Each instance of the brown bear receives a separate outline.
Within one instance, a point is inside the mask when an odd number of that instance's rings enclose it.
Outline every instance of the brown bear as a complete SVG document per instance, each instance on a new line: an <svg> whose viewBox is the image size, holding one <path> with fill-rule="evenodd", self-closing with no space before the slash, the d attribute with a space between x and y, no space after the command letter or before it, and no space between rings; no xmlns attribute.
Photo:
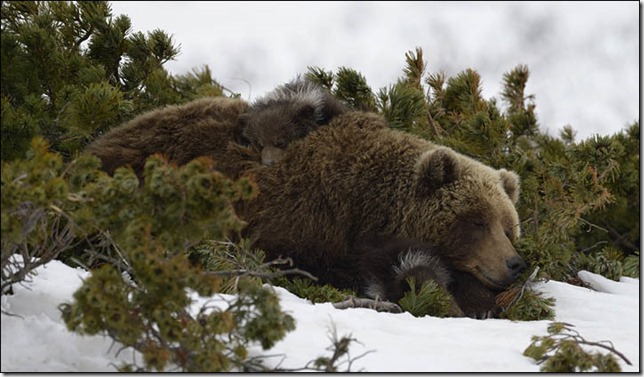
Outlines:
<svg viewBox="0 0 644 377"><path fill-rule="evenodd" d="M272 165L280 159L285 148L293 141L304 137L309 133L321 126L329 123L334 117L347 111L345 105L337 99L325 88L309 80L298 77L290 82L280 86L254 102L247 112L238 117L243 138L261 154L262 163L266 165Z"/></svg>
<svg viewBox="0 0 644 377"><path fill-rule="evenodd" d="M273 166L260 166L251 171L260 192L256 199L239 205L238 212L248 223L244 235L250 238L255 246L264 250L269 259L280 256L291 257L297 266L316 275L322 283L329 283L341 288L361 288L365 283L357 271L361 255L356 249L361 240L372 235L432 244L436 255L457 272L461 272L492 292L499 292L516 280L527 266L514 249L513 242L520 236L519 221L515 206L519 193L519 180L516 174L503 169L497 170L456 152L403 132L381 127L369 127L370 114L349 112L336 117L327 125L292 143L286 150L281 161Z"/></svg>
<svg viewBox="0 0 644 377"><path fill-rule="evenodd" d="M129 165L141 179L146 159L153 154L161 152L169 161L182 166L197 157L208 156L214 160L215 168L233 179L238 178L243 171L259 162L259 155L250 148L243 147L237 143L241 137L237 122L238 116L248 110L249 104L242 100L223 97L205 97L185 104L168 106L143 113L122 125L109 131L87 147L86 151L100 157L103 169L111 175L117 167Z"/></svg>

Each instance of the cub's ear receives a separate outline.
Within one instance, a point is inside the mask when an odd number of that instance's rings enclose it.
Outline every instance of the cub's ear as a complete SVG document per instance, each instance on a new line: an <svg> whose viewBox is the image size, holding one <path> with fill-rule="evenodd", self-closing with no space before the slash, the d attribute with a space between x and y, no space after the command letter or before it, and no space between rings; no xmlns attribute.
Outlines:
<svg viewBox="0 0 644 377"><path fill-rule="evenodd" d="M251 117L250 113L243 113L238 116L237 121L237 126L234 132L234 136L237 142L242 145L247 146L251 144L250 139L247 134L248 127Z"/></svg>
<svg viewBox="0 0 644 377"><path fill-rule="evenodd" d="M439 148L423 153L419 159L416 167L417 177L416 183L418 193L422 195L429 195L439 188L455 181L459 178L461 169L459 164L458 157L451 149L442 147L437 147Z"/></svg>
<svg viewBox="0 0 644 377"><path fill-rule="evenodd" d="M500 168L499 173L503 187L505 191L513 203L514 205L518 202L520 191L520 179L518 175L514 172L505 170Z"/></svg>
<svg viewBox="0 0 644 377"><path fill-rule="evenodd" d="M239 115L238 114L237 122L238 126L243 127L244 127L248 124L251 117L252 116L248 113L243 113Z"/></svg>
<svg viewBox="0 0 644 377"><path fill-rule="evenodd" d="M322 125L327 124L335 117L347 112L347 110L343 104L338 100L334 99L331 94L326 94L325 100L321 106L321 110L315 116L316 123Z"/></svg>
<svg viewBox="0 0 644 377"><path fill-rule="evenodd" d="M302 104L296 109L295 113L296 113L298 118L301 119L313 119L315 115L316 110L315 106L311 105L312 104L304 103L306 104Z"/></svg>

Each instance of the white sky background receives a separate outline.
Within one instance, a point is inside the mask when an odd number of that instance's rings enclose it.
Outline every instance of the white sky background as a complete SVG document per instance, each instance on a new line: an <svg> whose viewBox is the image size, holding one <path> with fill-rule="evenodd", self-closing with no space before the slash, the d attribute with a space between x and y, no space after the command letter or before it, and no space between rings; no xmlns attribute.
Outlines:
<svg viewBox="0 0 644 377"><path fill-rule="evenodd" d="M374 92L395 82L402 74L405 53L418 47L423 49L429 72L442 71L450 77L468 68L476 69L482 77L484 98L499 97L504 73L521 64L527 64L532 73L525 92L536 96L537 113L543 130L554 136L567 124L577 130L577 141L595 134L613 134L639 118L639 46L640 36L639 23L640 3L635 1L616 2L212 2L159 2L113 1L113 15L127 14L132 21L133 30L146 32L158 28L167 32L182 49L178 59L165 65L172 74L181 74L206 64L212 69L215 80L251 101L313 66L335 71L342 66L356 69L363 74Z"/></svg>

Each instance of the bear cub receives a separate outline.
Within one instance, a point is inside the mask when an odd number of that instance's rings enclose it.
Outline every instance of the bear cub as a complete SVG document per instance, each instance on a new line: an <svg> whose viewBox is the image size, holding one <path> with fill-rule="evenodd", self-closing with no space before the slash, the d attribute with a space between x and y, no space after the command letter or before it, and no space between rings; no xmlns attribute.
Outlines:
<svg viewBox="0 0 644 377"><path fill-rule="evenodd" d="M359 254L358 263L358 270L363 284L358 290L359 294L378 300L384 300L395 303L402 299L406 292L413 288L417 290L427 281L431 281L451 295L453 301L449 314L453 317L461 317L466 316L477 319L482 319L496 317L499 313L499 309L496 303L496 296L499 292L486 287L471 274L453 268L449 259L437 252L436 246L430 243L405 240L379 236L360 242L355 251ZM407 279L411 277L415 279L415 287L409 286Z"/></svg>
<svg viewBox="0 0 644 377"><path fill-rule="evenodd" d="M278 87L253 103L247 112L239 116L238 120L243 142L250 144L254 149L261 152L261 160L264 165L272 165L281 159L284 149L292 142L302 138L319 127L327 124L335 117L344 113L348 110L344 104L333 96L327 89L307 79L298 77L290 82Z"/></svg>

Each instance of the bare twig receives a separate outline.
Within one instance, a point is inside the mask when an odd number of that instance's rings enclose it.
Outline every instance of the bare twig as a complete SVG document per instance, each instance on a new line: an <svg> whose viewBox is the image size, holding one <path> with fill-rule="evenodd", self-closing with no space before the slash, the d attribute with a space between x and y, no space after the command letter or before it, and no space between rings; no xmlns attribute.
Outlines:
<svg viewBox="0 0 644 377"><path fill-rule="evenodd" d="M613 237L615 243L620 244L626 247L632 251L640 250L639 249L639 247L626 239L629 233L621 234L616 230L610 226L604 221L603 224L607 229L611 237Z"/></svg>
<svg viewBox="0 0 644 377"><path fill-rule="evenodd" d="M569 327L566 327L566 331L567 330L574 334L558 334L561 338L561 340L570 339L574 340L576 343L581 344L603 348L617 355L622 359L629 365L633 364L620 352L615 349L611 341L592 342L587 340L579 334L579 332ZM601 342L606 342L611 345L607 345Z"/></svg>
<svg viewBox="0 0 644 377"><path fill-rule="evenodd" d="M269 279L290 274L296 274L305 276L317 282L317 278L311 274L303 270L296 268L281 270L274 272L266 272L267 269L274 266L285 265L293 266L293 261L289 258L283 258L279 258L262 264L252 270L238 268L237 270L227 271L209 271L205 274L224 277L236 277L249 276Z"/></svg>
<svg viewBox="0 0 644 377"><path fill-rule="evenodd" d="M332 304L336 309L359 308L366 308L373 309L379 312L403 313L402 309L397 304L390 302L386 301L382 301L375 299L361 298L351 297L346 300Z"/></svg>
<svg viewBox="0 0 644 377"><path fill-rule="evenodd" d="M609 243L606 241L599 241L593 245L580 251L580 253L584 253L591 250L596 248L597 247Z"/></svg>
<svg viewBox="0 0 644 377"><path fill-rule="evenodd" d="M527 279L523 282L520 286L512 288L504 292L500 293L497 297L497 305L501 307L502 311L506 311L523 297L524 293L526 289L532 289L532 285L536 282L536 277L541 267L537 266Z"/></svg>
<svg viewBox="0 0 644 377"><path fill-rule="evenodd" d="M633 364L620 352L615 349L611 341L605 341L595 342L587 340L579 334L579 332L572 328L574 325L562 322L554 322L548 329L549 335L533 340L533 346L538 342L545 346L545 339L550 339L550 344L541 355L538 359L534 357L538 364L542 364L552 356L551 352L557 353L561 346L562 341L571 341L577 344L582 345L594 346L602 348L615 354L629 365ZM562 333L562 331L566 331L569 333Z"/></svg>

